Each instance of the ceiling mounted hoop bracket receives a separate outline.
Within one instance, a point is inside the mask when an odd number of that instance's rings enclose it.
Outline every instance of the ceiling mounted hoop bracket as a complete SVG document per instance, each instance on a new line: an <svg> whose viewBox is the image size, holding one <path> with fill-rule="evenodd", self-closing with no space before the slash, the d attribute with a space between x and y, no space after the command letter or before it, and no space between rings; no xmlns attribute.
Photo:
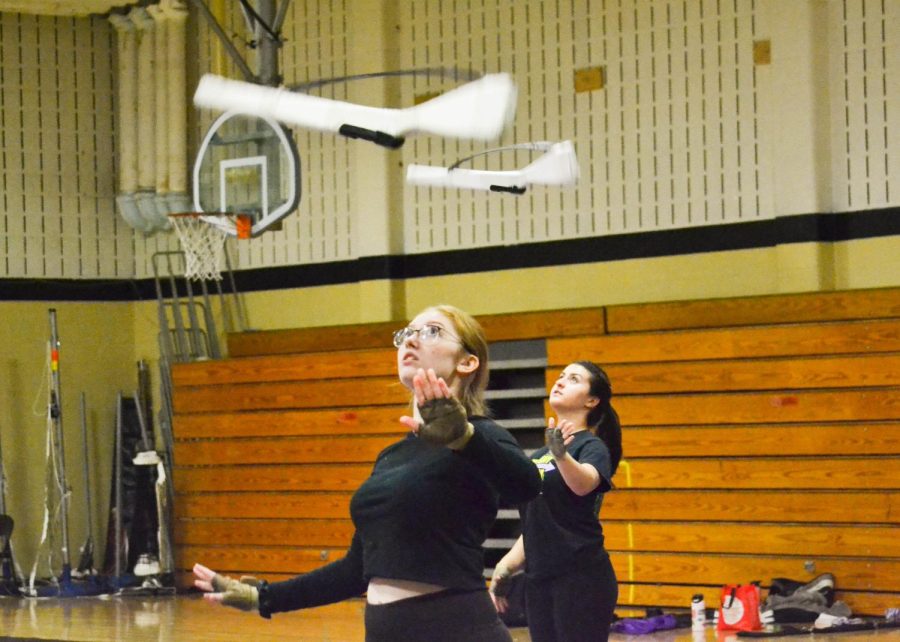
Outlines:
<svg viewBox="0 0 900 642"><path fill-rule="evenodd" d="M246 81L276 87L281 81L278 69L277 52L283 42L280 34L291 0L283 0L276 6L275 0L258 0L258 8L254 10L245 0L241 0L241 5L249 30L259 32L252 34L252 41L258 43L259 55L259 71L255 74L204 0L190 0L204 18L242 74Z"/></svg>

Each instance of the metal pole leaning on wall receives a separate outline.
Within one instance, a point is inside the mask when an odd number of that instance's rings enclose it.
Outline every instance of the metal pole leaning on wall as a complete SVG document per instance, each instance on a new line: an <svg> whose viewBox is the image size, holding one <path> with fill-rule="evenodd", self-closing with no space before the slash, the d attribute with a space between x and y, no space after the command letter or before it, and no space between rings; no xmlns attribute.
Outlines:
<svg viewBox="0 0 900 642"><path fill-rule="evenodd" d="M84 576L95 575L93 552L93 520L89 460L86 401L85 393L81 392L80 403L81 430L83 443L83 466L86 502L87 536L80 553L79 563L75 575Z"/></svg>
<svg viewBox="0 0 900 642"><path fill-rule="evenodd" d="M34 590L33 584L34 572L31 577L33 597L73 597L99 594L103 589L97 582L73 583L69 549L69 531L68 516L71 492L67 482L65 463L65 451L62 418L62 401L60 381L60 344L58 332L56 309L49 309L50 331L50 398L48 414L48 427L51 476L60 494L59 514L60 512L62 570L56 587L44 587L40 590ZM48 514L46 519L53 519Z"/></svg>
<svg viewBox="0 0 900 642"><path fill-rule="evenodd" d="M69 553L68 528L68 515L69 493L65 472L64 449L64 438L62 424L62 409L60 389L59 354L59 344L56 309L49 309L50 331L50 369L51 383L49 413L53 426L52 434L53 438L53 454L56 461L54 468L54 477L61 493L60 504L60 514L62 534L61 551L63 567L60 580L61 586L70 583L71 577L71 569Z"/></svg>
<svg viewBox="0 0 900 642"><path fill-rule="evenodd" d="M14 525L12 518L7 514L6 503L6 486L2 455L2 446L0 446L0 516L6 517L6 536L0 551L0 595L15 596L21 595L19 574L13 557L10 539Z"/></svg>
<svg viewBox="0 0 900 642"><path fill-rule="evenodd" d="M122 514L122 467L123 461L122 450L124 411L123 405L124 401L122 392L120 390L117 395L116 414L116 428L114 465L115 469L114 486L115 515L114 520L114 565L115 581L117 585L121 581L123 560L122 555L123 544L122 537L123 533Z"/></svg>

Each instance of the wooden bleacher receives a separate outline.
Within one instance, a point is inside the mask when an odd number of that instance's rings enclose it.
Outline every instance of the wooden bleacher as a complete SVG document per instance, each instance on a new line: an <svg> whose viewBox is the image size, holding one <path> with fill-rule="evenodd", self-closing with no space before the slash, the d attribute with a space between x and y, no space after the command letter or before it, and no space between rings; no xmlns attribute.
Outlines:
<svg viewBox="0 0 900 642"><path fill-rule="evenodd" d="M722 584L785 577L804 580L826 571L835 574L839 597L858 614L880 614L900 601L900 288L640 305L480 317L490 340L547 339L547 385L569 361L592 358L607 369L615 392L614 403L623 422L625 459L601 513L609 549L620 581L620 606L686 607L695 591L713 597ZM347 508L352 492L367 475L377 453L403 433L396 420L408 400L395 375L395 349L385 348L395 324L248 333L229 336L230 359L175 366L176 558L184 571L196 560L228 573L262 574L272 579L305 572L342 555L352 534Z"/></svg>

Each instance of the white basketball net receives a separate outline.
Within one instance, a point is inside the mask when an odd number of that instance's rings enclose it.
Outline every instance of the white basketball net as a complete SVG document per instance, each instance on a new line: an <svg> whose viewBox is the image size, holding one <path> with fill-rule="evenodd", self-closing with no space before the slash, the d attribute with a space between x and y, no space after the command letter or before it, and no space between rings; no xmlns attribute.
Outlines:
<svg viewBox="0 0 900 642"><path fill-rule="evenodd" d="M204 280L222 280L221 267L224 251L224 246L228 233L216 226L208 223L199 216L172 216L170 219L179 237L185 256L186 263L185 278L197 281Z"/></svg>

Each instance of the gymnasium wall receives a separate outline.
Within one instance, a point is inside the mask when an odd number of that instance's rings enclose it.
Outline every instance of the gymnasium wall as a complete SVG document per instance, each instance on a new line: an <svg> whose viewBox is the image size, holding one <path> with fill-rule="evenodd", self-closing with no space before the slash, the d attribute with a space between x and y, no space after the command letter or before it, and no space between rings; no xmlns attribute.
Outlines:
<svg viewBox="0 0 900 642"><path fill-rule="evenodd" d="M269 273L246 281L249 305L252 327L284 327L401 318L434 300L452 300L484 313L572 306L894 285L897 250L896 180L889 172L898 150L898 112L888 99L898 68L897 47L889 27L898 20L895 7L871 2L670 2L550 3L456 2L376 3L359 0L326 7L311 3L292 3L282 64L286 83L377 70L378 59L386 69L449 66L513 73L521 92L514 126L495 144L422 137L412 138L399 153L312 132L296 132L304 168L304 201L282 230L236 247L241 266ZM402 173L409 162L445 164L495 145L563 137L576 141L583 181L571 191L534 188L523 197L402 186ZM319 93L339 99L402 107L453 84L433 75L390 81L367 80L330 86ZM870 232L791 235L784 230L818 215ZM228 69L214 40L202 34L198 41L200 69ZM597 65L603 69L604 89L575 93L574 72ZM410 257L392 280L385 269L366 274L365 257ZM473 162L475 166L491 169L523 165L530 156L518 151ZM592 285L574 290L546 286L564 273ZM587 237L608 242L573 246ZM500 248L525 247L508 258ZM272 293L281 280L296 287ZM297 260L307 268L301 274L289 268ZM889 233L870 230L886 223ZM678 231L694 232L686 242Z"/></svg>
<svg viewBox="0 0 900 642"><path fill-rule="evenodd" d="M417 136L396 152L318 132L294 131L303 164L301 205L280 230L234 247L239 270L321 265L302 285L325 285L325 274L346 284L362 280L342 265L366 257L413 257L440 264L440 252L531 244L566 265L565 242L586 238L630 240L654 232L673 255L685 252L671 231L735 224L728 236L742 236L740 224L765 224L790 216L837 215L838 226L865 226L878 210L879 231L853 231L838 240L897 235L891 213L900 187L894 166L900 145L898 82L897 4L869 0L775 2L771 0L634 2L503 2L431 1L412 3L347 0L335 2L291 2L280 60L285 83L392 69L445 67L512 73L520 90L516 120L498 141L487 143ZM2 14L2 177L0 278L121 279L150 277L152 253L178 247L172 233L135 234L115 212L114 35L105 18L55 18ZM403 173L408 162L446 164L496 145L561 138L574 140L583 175L578 187L568 190L533 188L523 197L404 186ZM332 98L400 108L459 83L436 75L332 84L316 92ZM204 22L192 14L189 25L189 86L205 71L239 75ZM525 164L530 155L517 151L473 161L473 166L495 169ZM243 21L234 3L214 2L228 33L242 33ZM190 109L190 153L215 114ZM603 88L575 92L575 73L599 69ZM440 269L383 273L374 277L429 277ZM775 230L766 247L797 240ZM651 300L653 293L636 290L635 300ZM596 262L610 261L599 244ZM510 259L496 268L525 267ZM238 42L253 64L254 50ZM647 254L635 249L628 258L643 259Z"/></svg>
<svg viewBox="0 0 900 642"><path fill-rule="evenodd" d="M134 233L114 212L115 168L113 106L113 37L107 21L101 18L66 18L0 13L0 204L0 278L51 279L129 278L134 275Z"/></svg>
<svg viewBox="0 0 900 642"><path fill-rule="evenodd" d="M889 237L830 244L795 244L766 249L703 253L690 255L481 272L408 279L399 284L387 281L369 281L355 284L245 293L251 328L268 329L323 326L410 318L423 308L437 301L458 305L477 314L501 314L506 312L548 310L651 301L672 301L791 292L842 290L894 286L900 269L900 252L896 238Z"/></svg>
<svg viewBox="0 0 900 642"><path fill-rule="evenodd" d="M231 242L252 328L267 329L404 319L434 301L446 301L480 314L656 301L900 286L900 171L900 3L875 0L669 0L547 1L391 0L293 0L285 25L281 64L286 83L394 69L448 67L512 73L520 90L516 123L500 140L485 144L421 136L394 152L318 132L294 131L303 164L301 205L280 230L247 242ZM15 456L10 488L41 487L34 463L42 448L44 417L27 413L20 399L41 379L34 346L44 346L46 308L54 305L83 324L65 338L105 414L118 387L134 385L134 361L157 357L155 303L147 301L152 253L178 247L172 232L145 236L129 228L115 211L115 40L106 18L52 18L0 13L0 315L7 342L2 353L7 370L24 373L3 381L0 414L6 465ZM445 164L495 145L564 137L575 141L582 181L570 191L535 187L522 197L407 187L402 180L407 163ZM398 108L459 83L434 76L329 85L318 95ZM239 76L204 23L193 13L189 21L189 82L207 71ZM25 553L40 536L40 520L31 497L16 495L13 507L23 518L14 542ZM215 114L191 109L188 148L193 151ZM603 88L575 93L575 71L601 67ZM222 0L209 2L231 33L243 33L243 18ZM476 161L472 166L493 169L524 164L530 157L519 152ZM98 418L98 462L109 460L109 416ZM65 425L71 443L79 443L75 419ZM73 517L73 539L85 534L79 517Z"/></svg>

